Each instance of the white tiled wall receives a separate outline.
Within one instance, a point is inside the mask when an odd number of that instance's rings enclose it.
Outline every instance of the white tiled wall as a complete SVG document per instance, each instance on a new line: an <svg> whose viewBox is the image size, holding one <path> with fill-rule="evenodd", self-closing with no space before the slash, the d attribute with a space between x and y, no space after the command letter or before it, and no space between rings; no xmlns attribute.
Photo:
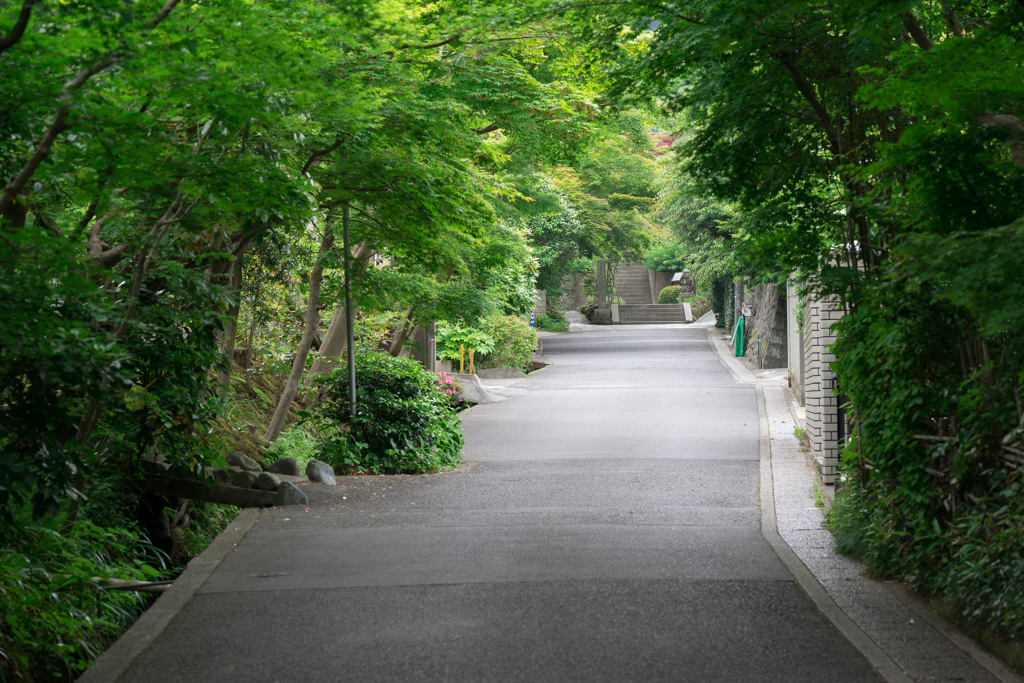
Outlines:
<svg viewBox="0 0 1024 683"><path fill-rule="evenodd" d="M831 328L832 324L842 318L843 312L838 303L830 300L820 301L809 296L804 299L803 317L804 363L805 372L804 381L806 416L805 425L815 460L824 483L833 483L837 472L839 455L836 418L837 400L833 389L832 372L828 366L836 359L830 348L836 338Z"/></svg>

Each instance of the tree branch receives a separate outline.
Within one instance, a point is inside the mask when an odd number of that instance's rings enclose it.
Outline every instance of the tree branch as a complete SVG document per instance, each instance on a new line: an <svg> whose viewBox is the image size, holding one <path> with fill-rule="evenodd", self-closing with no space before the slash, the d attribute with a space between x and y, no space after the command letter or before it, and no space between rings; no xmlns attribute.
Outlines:
<svg viewBox="0 0 1024 683"><path fill-rule="evenodd" d="M904 27L920 48L928 52L934 45L918 22L914 14L908 11L901 16Z"/></svg>
<svg viewBox="0 0 1024 683"><path fill-rule="evenodd" d="M689 23L702 26L707 26L706 22L691 18L684 15L680 15L676 14L675 17Z"/></svg>
<svg viewBox="0 0 1024 683"><path fill-rule="evenodd" d="M339 137L331 146L325 149L313 152L302 167L300 173L305 174L308 169L317 159L326 155L332 152L340 147L342 143L342 139Z"/></svg>
<svg viewBox="0 0 1024 683"><path fill-rule="evenodd" d="M958 23L954 10L950 4L944 0L941 3L945 20L950 31L955 37L960 38L964 36L963 32Z"/></svg>
<svg viewBox="0 0 1024 683"><path fill-rule="evenodd" d="M499 130L502 126L495 124L479 129L470 129L478 135L483 135Z"/></svg>
<svg viewBox="0 0 1024 683"><path fill-rule="evenodd" d="M785 53L779 57L783 65L790 72L797 89L809 104L828 135L832 152L837 155L841 153L841 140L838 132L831 122L827 111L820 101L812 85L806 81L796 66L795 56L791 53Z"/></svg>
<svg viewBox="0 0 1024 683"><path fill-rule="evenodd" d="M88 227L89 223L95 216L96 211L98 207L98 199L95 199L87 208L86 212L82 218L77 224L75 228L68 237L69 241L72 243L76 242L81 233Z"/></svg>
<svg viewBox="0 0 1024 683"><path fill-rule="evenodd" d="M424 45L403 44L397 47L397 50L416 49L432 49L453 43L464 34L464 32L460 32L446 39L436 43Z"/></svg>
<svg viewBox="0 0 1024 683"><path fill-rule="evenodd" d="M48 130L44 135L32 156L25 164L19 174L5 187L0 199L0 215L5 215L16 197L27 184L41 163L49 154L53 143L59 134L71 128L66 122L73 99L72 94L79 89L94 75L115 64L120 54L115 50L102 59L83 69L71 80L64 85L59 101L60 105ZM146 25L147 28L153 28L163 21L180 0L169 0Z"/></svg>
<svg viewBox="0 0 1024 683"><path fill-rule="evenodd" d="M168 0L163 6L146 25L147 28L154 28L166 18L179 2L179 0Z"/></svg>
<svg viewBox="0 0 1024 683"><path fill-rule="evenodd" d="M322 186L321 189L327 191L337 190L359 192L377 192L390 189L393 183L389 183L375 188L341 187L342 186Z"/></svg>
<svg viewBox="0 0 1024 683"><path fill-rule="evenodd" d="M113 210L96 220L90 228L86 238L86 255L93 259L103 253L103 244L100 235L103 226L107 220L115 214Z"/></svg>
<svg viewBox="0 0 1024 683"><path fill-rule="evenodd" d="M94 255L91 260L94 265L109 269L118 263L127 249L129 245L128 243L123 243Z"/></svg>
<svg viewBox="0 0 1024 683"><path fill-rule="evenodd" d="M510 37L498 38L469 42L468 45L479 45L497 42L513 41L544 38L542 39L551 39L555 36L551 34L537 34L535 35L530 35Z"/></svg>
<svg viewBox="0 0 1024 683"><path fill-rule="evenodd" d="M39 1L37 0L24 0L19 16L14 26L6 36L0 37L0 52L14 46L22 37L28 24L33 6Z"/></svg>
<svg viewBox="0 0 1024 683"><path fill-rule="evenodd" d="M984 126L998 127L1009 133L1009 145L1012 163L1024 169L1024 124L1017 116L995 114L986 111L975 117L975 121Z"/></svg>

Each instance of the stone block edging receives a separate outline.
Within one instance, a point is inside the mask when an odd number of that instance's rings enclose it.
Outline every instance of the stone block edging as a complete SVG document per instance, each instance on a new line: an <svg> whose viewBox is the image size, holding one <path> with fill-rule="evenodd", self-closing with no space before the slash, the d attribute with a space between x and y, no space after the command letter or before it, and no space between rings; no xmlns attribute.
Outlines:
<svg viewBox="0 0 1024 683"><path fill-rule="evenodd" d="M238 545L260 516L260 509L251 508L245 510L220 534L213 541L204 552L190 562L185 570L140 618L102 654L79 679L77 683L112 683L125 673L137 657L161 634L168 624L189 602L229 552Z"/></svg>

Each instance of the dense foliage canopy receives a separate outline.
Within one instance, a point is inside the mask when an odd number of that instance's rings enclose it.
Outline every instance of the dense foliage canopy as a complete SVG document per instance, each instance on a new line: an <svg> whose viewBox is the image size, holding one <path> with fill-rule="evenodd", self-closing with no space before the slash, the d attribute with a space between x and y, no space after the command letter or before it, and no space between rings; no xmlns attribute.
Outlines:
<svg viewBox="0 0 1024 683"><path fill-rule="evenodd" d="M709 286L720 324L727 324L726 293L736 275L777 283L792 277L804 294L836 300L845 310L835 366L858 428L845 456L849 496L835 517L841 539L880 573L907 576L1005 634L1024 635L1021 484L1024 364L1024 79L1024 4L893 0L776 3L748 0L604 3L534 0L515 4L401 0L0 2L0 559L22 577L70 571L68 563L33 553L64 533L91 552L90 578L182 561L180 537L158 538L167 520L188 526L185 510L146 491L158 458L172 476L204 478L234 448L260 458L312 439L298 416L328 386L343 420L344 373L336 370L346 342L344 272L350 270L362 373L383 387L399 376L415 404L446 426L401 420L387 399L316 446L356 464L363 449L381 466L427 471L455 464L461 439L432 379L394 358L424 352L416 334L442 322L442 353L452 357L457 335L489 344L484 362L524 363L534 337L523 321L540 287L553 303L598 258L690 270ZM99 645L85 638L53 651L67 624L47 621L49 598L75 583L19 583L17 603L40 627L0 620L0 637L19 628L35 645L5 652L16 670L43 679L81 670ZM152 544L121 551L147 533ZM100 641L118 628L107 618ZM221 514L193 509L196 520Z"/></svg>

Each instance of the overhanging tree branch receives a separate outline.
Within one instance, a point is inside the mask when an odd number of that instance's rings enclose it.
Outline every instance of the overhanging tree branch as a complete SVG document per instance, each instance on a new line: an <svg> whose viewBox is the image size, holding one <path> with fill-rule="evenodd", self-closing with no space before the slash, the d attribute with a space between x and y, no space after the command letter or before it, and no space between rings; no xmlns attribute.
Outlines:
<svg viewBox="0 0 1024 683"><path fill-rule="evenodd" d="M814 88L803 76L797 67L795 57L791 52L780 55L780 60L784 67L790 72L797 89L809 104L817 117L819 122L825 130L830 142L832 153L838 156L841 152L841 139L838 131L832 124L827 111L820 101Z"/></svg>
<svg viewBox="0 0 1024 683"><path fill-rule="evenodd" d="M22 37L28 24L33 6L39 1L37 0L24 0L19 16L14 26L6 36L0 37L0 52L14 46Z"/></svg>
<svg viewBox="0 0 1024 683"><path fill-rule="evenodd" d="M914 14L910 12L905 12L901 17L904 27L920 48L926 51L930 50L934 45L919 23Z"/></svg>
<svg viewBox="0 0 1024 683"><path fill-rule="evenodd" d="M66 122L73 100L73 93L80 89L91 77L116 63L120 57L119 51L114 51L91 65L82 69L75 77L64 85L59 101L59 107L50 126L32 155L15 178L5 187L0 199L0 215L6 215L17 196L25 187L43 161L49 154L54 142L59 135L71 127ZM164 20L180 0L169 0L145 26L150 29L155 27Z"/></svg>
<svg viewBox="0 0 1024 683"><path fill-rule="evenodd" d="M342 139L340 137L330 146L322 150L314 151L307 160L301 169L301 173L305 173L312 164L318 159L334 151L340 147L342 143Z"/></svg>
<svg viewBox="0 0 1024 683"><path fill-rule="evenodd" d="M168 0L154 16L150 20L146 25L147 28L154 28L166 18L179 2L179 0Z"/></svg>
<svg viewBox="0 0 1024 683"><path fill-rule="evenodd" d="M403 44L397 47L398 50L414 49L432 49L453 43L461 37L466 32L460 32L444 40L431 44L425 45Z"/></svg>

